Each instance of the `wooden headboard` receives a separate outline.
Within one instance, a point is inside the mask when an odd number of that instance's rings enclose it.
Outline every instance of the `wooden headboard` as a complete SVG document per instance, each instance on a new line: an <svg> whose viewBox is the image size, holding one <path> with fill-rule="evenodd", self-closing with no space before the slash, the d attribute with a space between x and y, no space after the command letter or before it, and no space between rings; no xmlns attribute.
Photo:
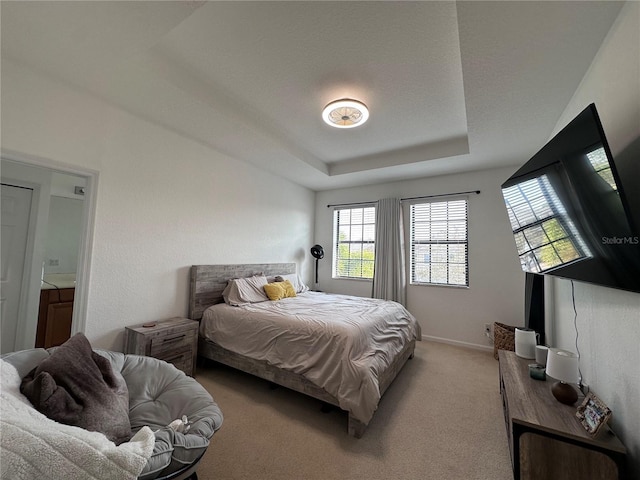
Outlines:
<svg viewBox="0 0 640 480"><path fill-rule="evenodd" d="M274 264L238 264L216 265L195 265L191 266L190 280L189 319L200 320L205 309L212 305L223 302L222 293L229 279L236 278L243 278L262 273L267 276L272 276L280 274L290 274L296 272L296 263L278 263Z"/></svg>

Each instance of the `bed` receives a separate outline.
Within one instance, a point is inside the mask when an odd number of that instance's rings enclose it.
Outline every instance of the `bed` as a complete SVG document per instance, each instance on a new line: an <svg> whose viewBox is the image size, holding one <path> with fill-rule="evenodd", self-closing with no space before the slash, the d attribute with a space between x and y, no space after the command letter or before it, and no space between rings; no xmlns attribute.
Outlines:
<svg viewBox="0 0 640 480"><path fill-rule="evenodd" d="M421 337L420 327L414 317L399 304L373 299L309 291L300 281L296 284L296 265L292 263L269 264L195 265L191 267L189 318L200 321L198 355L246 372L348 411L348 433L358 439L362 436L382 396L414 351L416 339ZM295 297L245 303L235 307L224 302L223 295L230 279L262 278L262 274L272 282L275 276L283 275L292 280L297 291Z"/></svg>

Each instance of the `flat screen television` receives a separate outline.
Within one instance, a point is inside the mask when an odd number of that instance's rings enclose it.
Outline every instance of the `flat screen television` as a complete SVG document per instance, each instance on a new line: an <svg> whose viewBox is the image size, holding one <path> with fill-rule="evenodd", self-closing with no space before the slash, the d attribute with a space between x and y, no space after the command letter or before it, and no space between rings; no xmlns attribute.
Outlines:
<svg viewBox="0 0 640 480"><path fill-rule="evenodd" d="M522 269L526 272L556 276L640 293L640 234L638 230L638 205L629 204L625 191L639 191L640 179L635 173L637 169L631 169L626 178L622 178L611 154L595 105L591 104L554 137L502 185L502 192L512 229ZM633 158L637 166L640 158Z"/></svg>

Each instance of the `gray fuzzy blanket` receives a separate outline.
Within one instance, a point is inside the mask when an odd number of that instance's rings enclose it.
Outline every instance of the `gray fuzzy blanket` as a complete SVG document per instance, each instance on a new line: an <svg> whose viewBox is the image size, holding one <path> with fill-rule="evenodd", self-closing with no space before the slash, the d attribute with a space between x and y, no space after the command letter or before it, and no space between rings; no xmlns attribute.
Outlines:
<svg viewBox="0 0 640 480"><path fill-rule="evenodd" d="M129 410L128 390L122 374L113 371L109 360L94 352L83 333L78 333L58 348L22 379L20 390L29 400L37 410L57 422L80 427L90 431L100 432L117 445L130 439L131 435L131 427L128 414Z"/></svg>

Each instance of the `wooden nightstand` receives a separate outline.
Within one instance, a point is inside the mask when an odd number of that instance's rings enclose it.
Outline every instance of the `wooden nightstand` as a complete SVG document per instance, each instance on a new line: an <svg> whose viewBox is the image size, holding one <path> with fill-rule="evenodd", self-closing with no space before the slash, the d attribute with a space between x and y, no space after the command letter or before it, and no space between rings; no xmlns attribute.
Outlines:
<svg viewBox="0 0 640 480"><path fill-rule="evenodd" d="M155 322L155 325L147 327L141 325L130 327L126 327L124 353L151 356L173 364L188 375L193 376L196 363L199 322L189 319L177 317L168 320Z"/></svg>

